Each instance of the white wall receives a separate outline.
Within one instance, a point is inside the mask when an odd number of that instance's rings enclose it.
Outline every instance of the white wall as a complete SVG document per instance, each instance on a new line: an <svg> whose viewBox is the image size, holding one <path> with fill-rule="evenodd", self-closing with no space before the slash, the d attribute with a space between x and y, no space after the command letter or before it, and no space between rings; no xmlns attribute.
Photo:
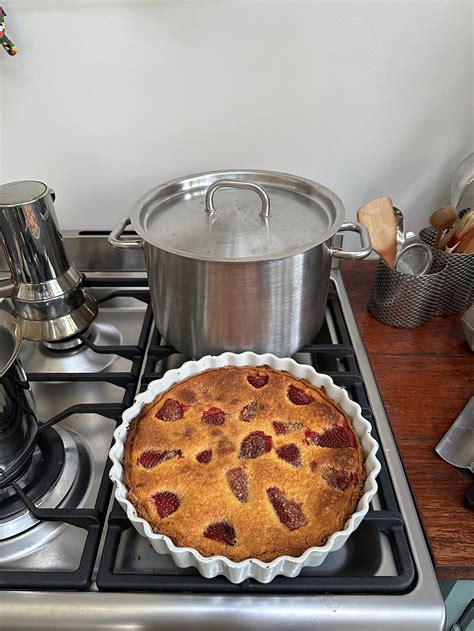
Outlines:
<svg viewBox="0 0 474 631"><path fill-rule="evenodd" d="M0 181L28 178L44 180L57 190L57 208L62 228L110 228L119 217L126 215L133 201L149 188L170 178L201 170L233 167L283 170L311 178L332 188L345 202L348 218L368 199L387 194L407 213L409 227L418 229L425 225L430 211L449 200L449 182L453 169L472 149L472 4L465 2L180 2L117 0L1 0L8 14L7 29L20 51L14 59L0 51Z"/></svg>

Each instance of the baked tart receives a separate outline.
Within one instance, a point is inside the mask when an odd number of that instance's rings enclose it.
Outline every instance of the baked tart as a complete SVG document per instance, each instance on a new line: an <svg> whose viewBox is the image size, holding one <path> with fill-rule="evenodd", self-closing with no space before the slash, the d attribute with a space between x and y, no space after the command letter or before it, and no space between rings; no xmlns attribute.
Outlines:
<svg viewBox="0 0 474 631"><path fill-rule="evenodd" d="M168 536L176 546L193 548L204 556L221 555L235 562L251 558L269 562L283 555L297 557L310 547L323 546L332 533L341 530L356 508L365 482L364 454L349 417L324 391L288 373L263 366L229 366L204 371L174 385L143 407L139 416L132 421L127 435L123 460L124 482L128 490L128 499L134 506L139 516L149 523L154 532Z"/></svg>

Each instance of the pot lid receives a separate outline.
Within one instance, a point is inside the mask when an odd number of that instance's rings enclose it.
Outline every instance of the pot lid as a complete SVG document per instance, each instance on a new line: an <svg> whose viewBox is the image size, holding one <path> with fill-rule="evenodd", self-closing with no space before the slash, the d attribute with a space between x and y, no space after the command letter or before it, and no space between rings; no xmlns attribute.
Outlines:
<svg viewBox="0 0 474 631"><path fill-rule="evenodd" d="M0 309L0 377L3 377L15 360L19 352L21 343L21 334L19 325L15 317L4 310Z"/></svg>
<svg viewBox="0 0 474 631"><path fill-rule="evenodd" d="M138 200L132 211L131 220L134 229L146 242L165 251L196 259L216 261L237 261L270 260L288 257L307 250L327 240L336 233L344 218L344 208L340 198L321 185L306 179L282 173L265 171L237 170L201 173L168 182L151 190Z"/></svg>

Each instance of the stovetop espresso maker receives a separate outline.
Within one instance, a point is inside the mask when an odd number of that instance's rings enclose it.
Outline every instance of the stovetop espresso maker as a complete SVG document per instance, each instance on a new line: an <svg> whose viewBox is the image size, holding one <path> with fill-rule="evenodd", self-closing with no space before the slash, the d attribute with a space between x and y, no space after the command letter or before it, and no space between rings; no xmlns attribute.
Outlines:
<svg viewBox="0 0 474 631"><path fill-rule="evenodd" d="M44 183L37 181L18 181L0 185L0 237L11 273L11 279L0 280L0 297L10 297L18 320L23 338L36 341L57 342L71 337L86 330L97 315L97 303L83 288L81 275L74 264L70 263L65 253L62 236L59 231L54 206L55 192Z"/></svg>

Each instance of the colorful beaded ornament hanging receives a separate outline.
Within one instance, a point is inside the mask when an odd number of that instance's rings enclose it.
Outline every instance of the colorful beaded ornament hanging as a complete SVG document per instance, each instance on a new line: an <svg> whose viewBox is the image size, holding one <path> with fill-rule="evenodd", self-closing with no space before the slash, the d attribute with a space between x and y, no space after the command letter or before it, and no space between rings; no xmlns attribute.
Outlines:
<svg viewBox="0 0 474 631"><path fill-rule="evenodd" d="M0 7L0 43L9 55L13 56L17 54L17 49L15 44L7 37L6 33L6 29L5 18L6 14L2 7Z"/></svg>

